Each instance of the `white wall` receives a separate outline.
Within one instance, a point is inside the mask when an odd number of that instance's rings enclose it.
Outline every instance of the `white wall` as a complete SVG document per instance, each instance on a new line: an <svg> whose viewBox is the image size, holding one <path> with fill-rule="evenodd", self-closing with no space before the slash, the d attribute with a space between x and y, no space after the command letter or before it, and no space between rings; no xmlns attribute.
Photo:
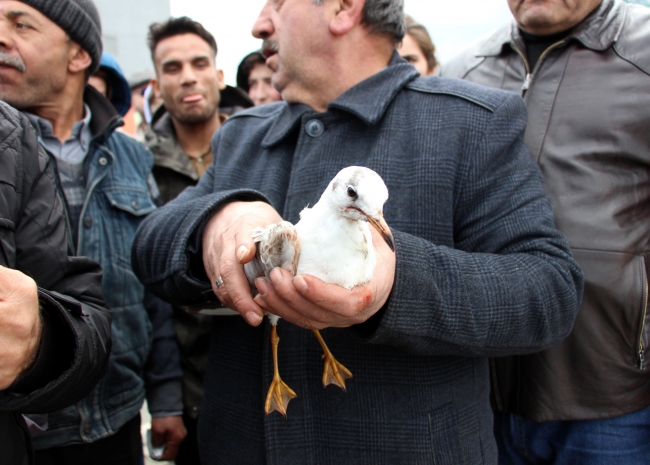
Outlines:
<svg viewBox="0 0 650 465"><path fill-rule="evenodd" d="M170 0L94 0L100 12L102 22L104 50L116 58L127 78L133 74L148 69L153 69L148 49L146 45L146 37L150 23L166 20L170 17Z"/></svg>

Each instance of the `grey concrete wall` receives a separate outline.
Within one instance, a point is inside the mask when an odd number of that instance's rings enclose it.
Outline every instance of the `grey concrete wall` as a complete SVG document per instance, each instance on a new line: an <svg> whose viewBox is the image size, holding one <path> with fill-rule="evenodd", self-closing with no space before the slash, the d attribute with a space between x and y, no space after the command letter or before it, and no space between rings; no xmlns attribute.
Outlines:
<svg viewBox="0 0 650 465"><path fill-rule="evenodd" d="M149 25L154 22L165 20L170 17L170 0L94 0L101 14L103 33L104 50L116 58L127 78L133 74L148 69L153 69L148 49L146 45L146 37Z"/></svg>

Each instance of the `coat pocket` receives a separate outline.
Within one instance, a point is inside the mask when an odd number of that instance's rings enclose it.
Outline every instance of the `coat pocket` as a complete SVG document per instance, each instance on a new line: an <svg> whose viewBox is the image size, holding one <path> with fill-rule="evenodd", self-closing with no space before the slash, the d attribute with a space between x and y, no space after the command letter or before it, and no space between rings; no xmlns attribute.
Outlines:
<svg viewBox="0 0 650 465"><path fill-rule="evenodd" d="M462 452L456 415L456 411L452 403L448 403L429 413L429 425L431 438L433 461L434 465L463 465L464 461L461 456Z"/></svg>
<svg viewBox="0 0 650 465"><path fill-rule="evenodd" d="M148 192L139 190L125 188L123 189L116 189L106 190L105 193L111 206L115 208L135 216L144 216L152 212L156 208Z"/></svg>

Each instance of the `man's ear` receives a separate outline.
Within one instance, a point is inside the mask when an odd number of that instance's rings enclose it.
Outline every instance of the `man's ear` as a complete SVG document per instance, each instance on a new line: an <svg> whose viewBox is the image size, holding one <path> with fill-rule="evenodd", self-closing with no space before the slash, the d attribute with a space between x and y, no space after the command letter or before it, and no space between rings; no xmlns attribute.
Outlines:
<svg viewBox="0 0 650 465"><path fill-rule="evenodd" d="M336 6L335 13L330 22L330 31L333 35L338 36L344 35L351 30L355 26L361 22L363 15L363 10L366 0L335 0Z"/></svg>
<svg viewBox="0 0 650 465"><path fill-rule="evenodd" d="M72 46L70 50L68 67L68 71L73 74L81 72L85 72L86 69L90 67L92 63L92 59L89 53L78 44L72 41Z"/></svg>
<svg viewBox="0 0 650 465"><path fill-rule="evenodd" d="M219 69L220 70L217 70L218 83L218 87L220 91L225 89L226 85L224 75L223 70Z"/></svg>
<svg viewBox="0 0 650 465"><path fill-rule="evenodd" d="M151 85L153 90L156 94L160 94L160 86L159 82L157 78L152 78L150 81L150 85Z"/></svg>

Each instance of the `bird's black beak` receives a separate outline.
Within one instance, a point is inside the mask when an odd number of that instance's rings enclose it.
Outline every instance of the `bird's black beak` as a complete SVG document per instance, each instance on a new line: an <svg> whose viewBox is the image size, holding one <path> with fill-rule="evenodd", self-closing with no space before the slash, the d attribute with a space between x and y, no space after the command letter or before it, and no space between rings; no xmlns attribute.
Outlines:
<svg viewBox="0 0 650 465"><path fill-rule="evenodd" d="M390 248L394 253L395 249L395 244L393 236L390 230L383 217L375 218L368 215L365 215L368 221L381 235Z"/></svg>

